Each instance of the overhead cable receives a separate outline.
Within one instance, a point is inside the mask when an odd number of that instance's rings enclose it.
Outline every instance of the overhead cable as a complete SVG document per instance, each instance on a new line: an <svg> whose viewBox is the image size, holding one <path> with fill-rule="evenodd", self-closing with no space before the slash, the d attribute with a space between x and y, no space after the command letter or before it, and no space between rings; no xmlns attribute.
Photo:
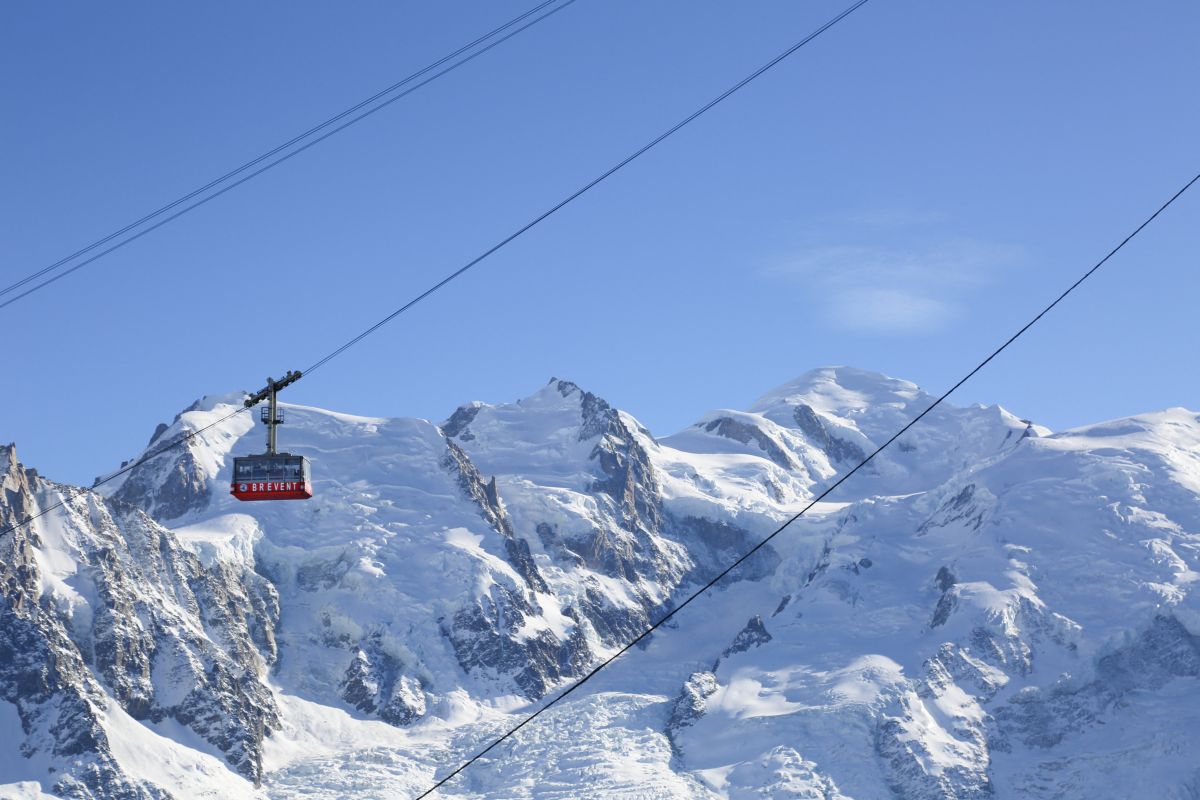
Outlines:
<svg viewBox="0 0 1200 800"><path fill-rule="evenodd" d="M127 225L0 290L0 297L18 290L81 257L117 239L114 244L44 281L0 302L0 310L113 252L264 173L469 62L570 5L577 0L546 0L527 11L377 93L255 158ZM240 179L206 195L209 191L240 175ZM138 230L142 226L157 219L154 224ZM166 217L162 216L178 208L175 212ZM544 14L536 15L551 6ZM121 237L137 230L126 238Z"/></svg>

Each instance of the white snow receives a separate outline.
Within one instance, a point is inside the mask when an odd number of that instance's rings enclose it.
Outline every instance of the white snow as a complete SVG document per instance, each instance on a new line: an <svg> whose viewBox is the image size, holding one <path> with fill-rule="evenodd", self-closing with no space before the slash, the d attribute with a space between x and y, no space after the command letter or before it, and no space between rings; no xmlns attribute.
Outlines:
<svg viewBox="0 0 1200 800"><path fill-rule="evenodd" d="M1010 733L1006 750L994 747L997 721L1022 693L1084 688L1098 679L1100 659L1131 645L1158 617L1169 615L1200 635L1200 416L1181 408L1052 433L995 406L941 409L771 544L777 561L762 579L722 584L441 792L440 797L887 797L987 775L998 797L1186 796L1189 785L1200 793L1200 676L1185 674L1128 693L1092 723L1077 709L1061 742L1042 748ZM660 576L607 574L585 546L597 529L619 536L609 499L594 488L605 476L593 455L598 439L580 436L582 389L554 381L525 400L501 405L475 404L468 436L455 438L487 482L494 477L506 516L549 586L549 593L530 590L506 553L505 541L445 466L447 438L429 421L362 417L291 405L281 444L311 460L317 497L304 503L239 504L225 490L230 456L261 450L261 433L246 414L201 436L194 451L213 482L212 500L172 525L180 541L206 561L250 565L271 578L281 596L280 662L270 677L284 726L266 739L266 788L257 791L182 730L142 725L112 706L106 724L124 768L183 797L413 796L532 708L501 675L464 671L445 633L448 620L498 588L521 594L538 611L520 620L518 640L550 633L562 642L580 625L568 612L589 588L618 608L639 608L645 597L679 598L699 581L676 585ZM838 366L814 371L764 395L749 411L716 410L685 431L654 441L628 413L619 420L648 455L666 516L704 518L765 536L848 466L837 449L869 451L934 399L909 382ZM349 707L338 694L352 645L370 639L420 679L431 709L424 720L395 728ZM96 594L76 567L72 529L48 514L40 529L45 596L85 623ZM666 736L674 702L690 674L712 671L716 687L695 721ZM723 417L762 434L794 463L781 467L755 438L745 443L705 428ZM659 538L661 569L687 575L697 543ZM232 407L230 397L205 399L166 434L200 427ZM725 652L753 616L760 616L772 640L737 653ZM0 762L0 777L28 794L38 769L11 758ZM20 741L12 707L0 703L0 730ZM829 439L810 432L809 405ZM588 631L599 658L608 653Z"/></svg>
<svg viewBox="0 0 1200 800"><path fill-rule="evenodd" d="M106 728L114 756L126 773L135 778L148 781L180 797L220 800L262 798L266 795L230 769L220 758L196 748L199 742L193 738L190 747L176 740L189 738L188 732L180 726L168 726L171 737L162 735L130 717L115 701L109 698L106 710Z"/></svg>

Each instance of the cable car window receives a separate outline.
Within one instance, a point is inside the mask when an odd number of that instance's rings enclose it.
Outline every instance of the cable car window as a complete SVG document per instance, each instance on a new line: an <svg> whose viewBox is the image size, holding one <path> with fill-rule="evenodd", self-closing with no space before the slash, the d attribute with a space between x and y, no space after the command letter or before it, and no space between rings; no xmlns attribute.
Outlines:
<svg viewBox="0 0 1200 800"><path fill-rule="evenodd" d="M310 485L310 465L303 456L263 454L235 458L232 473L233 477L231 492L238 500L280 500L307 499L313 497Z"/></svg>

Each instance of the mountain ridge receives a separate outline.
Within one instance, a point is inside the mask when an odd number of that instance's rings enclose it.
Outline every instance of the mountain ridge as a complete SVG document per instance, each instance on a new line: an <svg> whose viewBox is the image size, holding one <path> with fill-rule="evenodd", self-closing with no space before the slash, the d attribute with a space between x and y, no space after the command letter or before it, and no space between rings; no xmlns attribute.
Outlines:
<svg viewBox="0 0 1200 800"><path fill-rule="evenodd" d="M251 415L238 415L39 520L4 546L28 569L5 589L3 617L76 665L49 696L90 697L96 737L84 750L95 766L76 766L36 726L51 706L24 701L14 735L34 756L0 774L66 796L291 796L305 793L303 776L324 767L344 776L305 790L337 797L353 784L382 793L415 793L483 736L619 647L778 525L838 474L891 435L887 425L933 401L914 384L850 368L821 368L766 393L747 411L714 411L679 433L657 439L632 416L571 382L556 379L516 403L462 405L443 422L356 416L289 404L284 447L312 459L316 498L304 504L239 504L220 483L231 456L262 450ZM668 797L741 797L768 788L778 796L883 797L1085 796L1087 744L1118 747L1098 732L1117 700L1147 718L1165 713L1158 699L1200 680L1196 583L1200 578L1200 416L1177 408L1053 433L994 406L945 407L901 439L871 473L857 477L721 584L709 615L688 610L545 722L580 746L522 733L568 797L604 759L633 759L603 778L604 793L660 791ZM47 504L62 491L18 463L8 447L0 518L14 520ZM536 775L515 750L447 794L508 792ZM239 395L212 395L192 405L152 438L150 447L203 427L241 404ZM141 738L144 729L172 754L169 767L148 768L145 753L112 743ZM1156 787L1181 793L1191 777L1167 754ZM122 615L139 620L131 627L96 625ZM100 595L70 589L96 583L114 588ZM1200 714L1200 706L1175 701L1179 715ZM1057 748L1072 754L1070 764L1052 766ZM99 641L121 658L96 657ZM641 749L620 756L629 736ZM239 720L228 736L217 720Z"/></svg>

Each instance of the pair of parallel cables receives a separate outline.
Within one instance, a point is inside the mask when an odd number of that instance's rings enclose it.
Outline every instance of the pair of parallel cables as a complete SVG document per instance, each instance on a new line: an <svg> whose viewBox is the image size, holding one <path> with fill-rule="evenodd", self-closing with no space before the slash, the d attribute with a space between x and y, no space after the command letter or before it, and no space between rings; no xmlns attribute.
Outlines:
<svg viewBox="0 0 1200 800"><path fill-rule="evenodd" d="M0 289L0 298L13 294L0 302L2 309L98 260L270 170L351 126L371 116L443 76L463 66L535 25L573 4L577 0L545 0L530 9L334 116L94 242ZM90 257L72 264L90 253ZM43 282L28 286L43 278Z"/></svg>
<svg viewBox="0 0 1200 800"><path fill-rule="evenodd" d="M642 632L574 682L430 786L415 799L426 798L572 693L711 589L879 455L1021 337L1079 287L1200 180L1199 172L1062 292L927 407L791 517ZM195 192L1 291L0 295L13 292L78 257L87 254L141 225L174 209L224 181L250 170L313 133L325 132L290 153L189 206L13 298L0 304L1 308L78 269L280 163L482 53L575 1L567 0L539 17L533 16L553 5L546 1L498 29L366 101ZM303 370L304 376L318 369L586 193L796 52L869 1L858 0L833 18L691 114L452 273ZM247 410L243 407L149 452L95 484L105 484ZM325 130L361 109L505 31L504 35L460 61L337 127ZM3 536L90 490L81 489L0 531Z"/></svg>

